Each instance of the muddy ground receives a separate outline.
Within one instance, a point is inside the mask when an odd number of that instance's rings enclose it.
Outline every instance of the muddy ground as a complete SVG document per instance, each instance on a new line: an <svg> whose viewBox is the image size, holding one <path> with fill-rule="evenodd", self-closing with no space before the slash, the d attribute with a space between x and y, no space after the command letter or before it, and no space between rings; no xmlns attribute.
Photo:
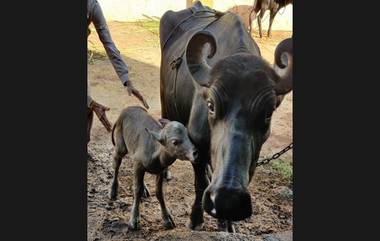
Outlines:
<svg viewBox="0 0 380 241"><path fill-rule="evenodd" d="M143 200L141 207L141 230L134 232L121 231L128 220L132 201L132 161L125 157L120 170L119 178L120 182L119 199L114 202L110 202L107 197L109 187L112 176L112 161L111 157L113 149L110 136L95 117L92 133L92 139L88 147L91 157L88 161L88 240L245 240L277 240L272 237L264 237L268 234L285 233L283 240L291 240L292 221L293 217L292 204L292 179L291 175L292 159L292 151L281 157L281 160L257 169L253 180L249 187L251 193L254 210L254 215L249 219L236 223L236 231L241 235L229 235L225 233L191 232L186 228L194 196L192 167L190 163L178 161L170 168L174 178L165 186L167 205L173 216L177 228L166 232L162 225L159 203L154 195L154 176L146 174L145 179L151 194L150 198ZM127 63L130 71L130 78L146 98L151 107L149 111L156 118L160 118L159 81L160 49L157 33L137 23L129 23L111 22L109 25L113 38ZM140 105L136 99L128 96L107 58L98 57L88 67L88 73L92 95L95 100L111 108L107 115L112 122L116 120L121 110L127 106ZM272 124L272 132L271 136L263 147L262 156L268 156L281 149L292 141L292 93L290 93L274 114ZM278 32L274 31L272 39L265 38L259 39L255 36L264 58L272 64L275 47L282 39L292 36L292 32ZM95 32L89 36L89 49L104 52ZM216 220L205 213L205 222L204 231L216 231Z"/></svg>

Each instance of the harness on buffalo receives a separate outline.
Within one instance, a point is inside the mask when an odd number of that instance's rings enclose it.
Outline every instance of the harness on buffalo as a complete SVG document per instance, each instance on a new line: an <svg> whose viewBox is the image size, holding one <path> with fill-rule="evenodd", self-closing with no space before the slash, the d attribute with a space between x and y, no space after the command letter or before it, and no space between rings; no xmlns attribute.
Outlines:
<svg viewBox="0 0 380 241"><path fill-rule="evenodd" d="M220 12L213 9L204 9L200 10L193 6L189 9L192 11L192 14L184 19L173 28L168 37L165 41L162 47L162 49L164 49L167 43L172 36L176 29L181 25L190 19L194 17L202 18L206 18L215 17L215 19L206 25L202 30L204 30L212 24L220 19L220 17L224 15L225 13ZM178 77L178 71L181 64L183 60L183 57L186 51L186 49L183 50L185 51L182 51L181 55L170 62L170 66L172 70L175 70L175 74L173 90L173 96L176 100L177 79ZM212 13L212 15L201 16L197 15L200 13ZM176 111L178 115L178 109L175 101L174 103L175 107L175 111Z"/></svg>
<svg viewBox="0 0 380 241"><path fill-rule="evenodd" d="M168 37L165 41L162 47L162 49L164 49L167 43L172 36L176 29L181 25L190 19L194 17L205 18L216 17L216 19L212 21L203 28L202 30L204 30L208 27L215 22L220 19L220 17L224 15L225 14L212 9L208 10L197 10L197 9L193 7L189 9L192 11L192 15L189 16L176 25L170 33ZM173 60L170 64L170 65L173 71L175 68L177 72L182 62L182 59L186 51L185 49L180 56ZM211 13L214 15L201 16L197 16L198 13ZM177 74L176 73L175 83L177 79Z"/></svg>

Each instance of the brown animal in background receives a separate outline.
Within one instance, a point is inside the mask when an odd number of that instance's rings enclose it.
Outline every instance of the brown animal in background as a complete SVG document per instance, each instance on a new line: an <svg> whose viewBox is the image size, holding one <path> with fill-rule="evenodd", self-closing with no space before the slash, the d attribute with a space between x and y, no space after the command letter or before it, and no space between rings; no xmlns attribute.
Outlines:
<svg viewBox="0 0 380 241"><path fill-rule="evenodd" d="M251 15L253 11L253 6L247 5L237 5L227 10L228 11L238 15L243 23L247 31L250 31L251 23Z"/></svg>
<svg viewBox="0 0 380 241"><path fill-rule="evenodd" d="M261 21L266 11L268 10L270 11L270 15L268 31L268 37L271 37L271 30L273 22L274 19L279 10L290 4L293 4L293 0L255 0L253 7L250 13L249 14L249 32L251 35L252 27L252 21L257 15L257 19L259 28L259 34L261 39L262 37L262 28ZM254 17L252 17L252 14L254 14Z"/></svg>

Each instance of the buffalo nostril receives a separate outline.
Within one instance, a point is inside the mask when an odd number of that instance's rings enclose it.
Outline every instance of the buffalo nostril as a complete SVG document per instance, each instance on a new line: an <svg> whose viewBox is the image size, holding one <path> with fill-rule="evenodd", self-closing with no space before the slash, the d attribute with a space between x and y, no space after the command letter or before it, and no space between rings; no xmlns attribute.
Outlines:
<svg viewBox="0 0 380 241"><path fill-rule="evenodd" d="M233 221L237 221L242 220L252 215L252 205L250 195L248 192L242 189L233 189L225 187L217 188L217 190L208 192L205 199L204 205L206 212L214 217Z"/></svg>

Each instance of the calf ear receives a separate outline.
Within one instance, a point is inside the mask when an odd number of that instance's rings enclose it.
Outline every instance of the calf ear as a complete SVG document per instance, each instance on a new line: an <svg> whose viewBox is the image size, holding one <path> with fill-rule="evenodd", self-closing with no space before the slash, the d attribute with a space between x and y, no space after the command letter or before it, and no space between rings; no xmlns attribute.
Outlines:
<svg viewBox="0 0 380 241"><path fill-rule="evenodd" d="M148 129L146 127L145 129L146 131L153 136L153 138L161 143L163 142L163 137L162 139L161 133L156 132Z"/></svg>
<svg viewBox="0 0 380 241"><path fill-rule="evenodd" d="M158 120L159 122L162 126L163 127L165 127L170 121L170 120L163 118L162 118Z"/></svg>
<svg viewBox="0 0 380 241"><path fill-rule="evenodd" d="M200 31L193 35L193 36L188 43L186 51L186 60L188 68L193 78L199 85L203 86L208 87L209 83L209 77L211 69L207 61L207 60L211 58L215 55L216 51L216 40L210 32L206 31Z"/></svg>

